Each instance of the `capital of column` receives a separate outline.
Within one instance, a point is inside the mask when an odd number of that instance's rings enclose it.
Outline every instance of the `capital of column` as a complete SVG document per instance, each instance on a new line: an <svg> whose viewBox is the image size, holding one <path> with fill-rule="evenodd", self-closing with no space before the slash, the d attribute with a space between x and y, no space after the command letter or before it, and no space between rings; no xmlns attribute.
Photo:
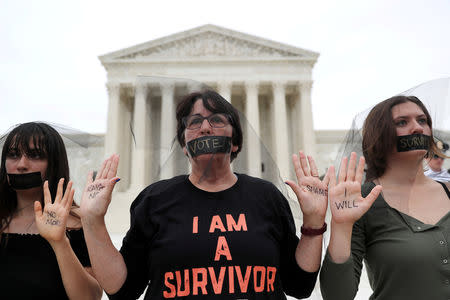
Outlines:
<svg viewBox="0 0 450 300"><path fill-rule="evenodd" d="M149 88L149 85L147 83L139 82L135 84L135 96L139 96L146 95Z"/></svg>
<svg viewBox="0 0 450 300"><path fill-rule="evenodd" d="M259 88L259 84L261 84L257 81L245 81L244 83L246 91L255 90L257 90Z"/></svg>
<svg viewBox="0 0 450 300"><path fill-rule="evenodd" d="M311 89L313 85L313 81L311 80L303 80L305 81L300 81L299 84L300 88L303 89Z"/></svg>
<svg viewBox="0 0 450 300"><path fill-rule="evenodd" d="M110 81L106 83L106 87L109 95L118 94L120 91L120 83L118 82L112 82Z"/></svg>
<svg viewBox="0 0 450 300"><path fill-rule="evenodd" d="M273 90L276 91L285 90L285 88L287 84L285 81L275 81L271 82Z"/></svg>
<svg viewBox="0 0 450 300"><path fill-rule="evenodd" d="M161 82L159 83L161 88L162 94L166 94L174 92L173 91L175 86L175 82Z"/></svg>

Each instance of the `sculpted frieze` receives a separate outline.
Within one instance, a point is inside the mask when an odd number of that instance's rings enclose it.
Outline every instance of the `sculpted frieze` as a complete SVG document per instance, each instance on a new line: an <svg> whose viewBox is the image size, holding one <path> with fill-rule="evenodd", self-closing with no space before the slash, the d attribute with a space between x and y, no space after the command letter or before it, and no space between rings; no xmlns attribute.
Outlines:
<svg viewBox="0 0 450 300"><path fill-rule="evenodd" d="M155 58L169 58L192 57L281 57L300 57L299 54L258 44L254 42L236 38L229 36L213 32L206 32L162 44L137 52L119 57L119 59L129 59L142 57Z"/></svg>

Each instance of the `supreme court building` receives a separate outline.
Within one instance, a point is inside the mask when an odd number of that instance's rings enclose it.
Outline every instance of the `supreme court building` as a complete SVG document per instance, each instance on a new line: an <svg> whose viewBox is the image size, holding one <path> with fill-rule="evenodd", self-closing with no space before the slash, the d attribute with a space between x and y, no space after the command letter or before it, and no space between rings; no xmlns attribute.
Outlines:
<svg viewBox="0 0 450 300"><path fill-rule="evenodd" d="M244 136L243 150L239 155L239 164L249 175L265 178L264 167L268 160L273 160L278 165L282 179L295 178L290 156L300 149L316 158L321 175L333 160L342 132L337 137L332 131L322 131L317 138L313 124L311 103L312 73L319 54L314 52L212 25L205 25L190 30L178 33L104 55L99 58L107 73L107 87L109 98L107 131L105 137L104 149L106 154L119 153L121 157L119 175L122 180L117 186L107 218L108 225L113 232L126 230L128 225L116 219L117 214L124 215L137 193L152 182L173 176L180 168L190 171L186 157L170 160L172 165L164 165L173 149L173 141L176 130L175 109L180 97L205 85L216 90L244 114L248 122L243 122ZM260 139L267 151L262 151Z"/></svg>

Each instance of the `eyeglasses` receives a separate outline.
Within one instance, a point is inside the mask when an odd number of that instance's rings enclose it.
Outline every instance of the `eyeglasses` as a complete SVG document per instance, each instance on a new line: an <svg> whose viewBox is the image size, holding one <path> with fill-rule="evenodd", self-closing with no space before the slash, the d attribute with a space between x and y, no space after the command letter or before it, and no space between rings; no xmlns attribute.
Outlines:
<svg viewBox="0 0 450 300"><path fill-rule="evenodd" d="M197 114L184 117L182 120L184 124L187 129L192 130L199 129L202 125L203 121L206 119L209 123L211 127L216 128L222 128L230 124L229 118L230 119L229 115L221 113L216 113L204 118L202 115Z"/></svg>

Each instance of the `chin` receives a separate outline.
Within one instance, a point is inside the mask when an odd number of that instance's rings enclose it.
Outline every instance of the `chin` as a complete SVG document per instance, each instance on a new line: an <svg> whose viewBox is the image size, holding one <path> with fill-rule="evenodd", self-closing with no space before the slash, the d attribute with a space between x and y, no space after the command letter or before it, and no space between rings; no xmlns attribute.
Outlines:
<svg viewBox="0 0 450 300"><path fill-rule="evenodd" d="M196 162L207 162L213 160L222 160L228 156L229 158L231 154L227 153L209 153L207 154L203 154L190 159Z"/></svg>

